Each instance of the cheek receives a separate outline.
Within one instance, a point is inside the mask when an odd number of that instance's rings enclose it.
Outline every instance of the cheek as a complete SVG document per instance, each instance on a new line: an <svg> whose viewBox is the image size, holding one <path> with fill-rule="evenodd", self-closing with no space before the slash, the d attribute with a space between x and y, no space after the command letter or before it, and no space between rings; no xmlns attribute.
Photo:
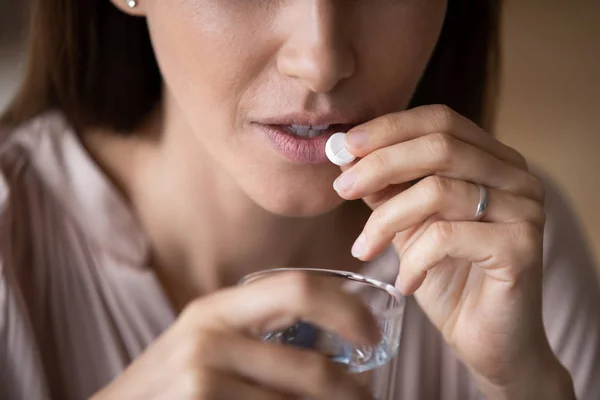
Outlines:
<svg viewBox="0 0 600 400"><path fill-rule="evenodd" d="M251 18L241 18L239 10L218 4L223 0L155 0L148 8L147 20L156 56L168 90L193 126L201 116L210 114L210 118L204 118L203 125L212 121L223 123L222 118L235 115L235 107L245 88L253 80L252 63L259 64L260 60L256 55L251 53L253 39L251 33Z"/></svg>
<svg viewBox="0 0 600 400"><path fill-rule="evenodd" d="M443 0L403 0L390 7L376 9L372 8L370 12L365 9L363 13L364 17L360 26L361 33L357 34L360 59L365 76L361 81L368 89L373 104L382 112L390 112L407 106L424 71L440 35L444 20L447 2Z"/></svg>

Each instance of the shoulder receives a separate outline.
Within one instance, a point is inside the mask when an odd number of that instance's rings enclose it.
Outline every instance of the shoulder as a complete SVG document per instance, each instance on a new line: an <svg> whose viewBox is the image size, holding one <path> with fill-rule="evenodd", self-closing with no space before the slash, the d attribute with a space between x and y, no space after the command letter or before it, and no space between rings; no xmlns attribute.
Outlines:
<svg viewBox="0 0 600 400"><path fill-rule="evenodd" d="M44 212L49 199L53 197L48 166L49 160L55 152L51 150L55 145L56 141L70 129L65 119L60 113L51 112L42 114L19 126L8 129L0 127L0 256L3 260L3 272L19 258L29 253L30 233L40 231L40 225L44 220Z"/></svg>
<svg viewBox="0 0 600 400"><path fill-rule="evenodd" d="M570 200L566 191L562 189L560 185L546 173L537 167L533 172L543 183L546 189L546 198L545 202L546 222L543 247L544 277L543 276L545 309L549 312L548 317L553 319L560 314L558 309L564 309L566 317L569 313L568 309L581 307L592 304L600 304L600 284L599 269L590 245L590 240L582 225L581 221Z"/></svg>
<svg viewBox="0 0 600 400"><path fill-rule="evenodd" d="M47 171L46 164L49 164L53 153L56 153L57 144L65 137L69 136L72 130L63 115L57 112L46 112L18 126L9 128L0 126L0 211L5 211L7 205L11 200L11 195L24 185L27 176L35 175L40 178Z"/></svg>
<svg viewBox="0 0 600 400"><path fill-rule="evenodd" d="M12 127L0 126L0 157L3 157L7 153L19 148L33 151L45 142L51 141L71 133L73 129L63 114L57 111L48 111L18 125Z"/></svg>
<svg viewBox="0 0 600 400"><path fill-rule="evenodd" d="M33 262L37 242L32 238L44 235L51 226L45 216L48 192L38 171L44 160L39 158L40 149L52 142L51 138L58 136L68 128L65 119L59 113L45 113L19 126L8 129L0 127L0 339L0 398L47 398L46 390L30 316L30 305L42 296L37 285L48 277L37 273ZM27 371L30 381L37 383L32 386L22 385L9 371Z"/></svg>
<svg viewBox="0 0 600 400"><path fill-rule="evenodd" d="M48 155L55 151L57 144L72 134L72 129L63 114L54 111L43 113L32 119L14 127L0 127L0 172L4 179L4 191L20 181L16 179L24 170L37 171L45 171L44 163L50 162Z"/></svg>
<svg viewBox="0 0 600 400"><path fill-rule="evenodd" d="M590 247L587 236L566 194L554 180L538 168L534 173L541 179L546 188L546 199L545 206L547 218L544 239L543 313L544 323L549 341L556 355L571 373L578 398L587 399L600 398L600 383L597 379L600 374L600 291L600 281L598 275L598 268Z"/></svg>

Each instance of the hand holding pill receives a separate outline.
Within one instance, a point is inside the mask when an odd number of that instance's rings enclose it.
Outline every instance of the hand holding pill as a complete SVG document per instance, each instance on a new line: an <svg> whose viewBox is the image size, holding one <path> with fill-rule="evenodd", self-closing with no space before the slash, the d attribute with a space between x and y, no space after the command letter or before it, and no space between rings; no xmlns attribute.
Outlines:
<svg viewBox="0 0 600 400"><path fill-rule="evenodd" d="M434 105L385 115L351 129L347 134L337 133L327 141L326 154L333 163L342 167L343 173L334 181L334 189L345 200L361 199L374 211L352 248L352 255L364 261L372 260L392 244L402 261L396 284L406 295L413 294L432 321L444 334L462 360L483 379L522 380L511 366L532 362L528 356L537 343L547 343L541 321L539 274L542 268L542 238L544 226L543 188L539 180L530 173L523 157L515 150L501 143L471 121L446 107ZM538 359L547 359L553 352L544 345ZM535 326L524 326L521 321L539 321Z"/></svg>

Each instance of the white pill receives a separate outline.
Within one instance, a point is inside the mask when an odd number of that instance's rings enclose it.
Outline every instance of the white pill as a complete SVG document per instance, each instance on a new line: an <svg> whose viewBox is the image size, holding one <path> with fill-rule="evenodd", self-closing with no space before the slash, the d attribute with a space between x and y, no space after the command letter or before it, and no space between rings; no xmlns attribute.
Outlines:
<svg viewBox="0 0 600 400"><path fill-rule="evenodd" d="M346 134L342 132L338 132L331 136L327 142L325 150L328 158L331 162L339 166L345 166L353 162L357 158L348 151L345 146L345 138Z"/></svg>

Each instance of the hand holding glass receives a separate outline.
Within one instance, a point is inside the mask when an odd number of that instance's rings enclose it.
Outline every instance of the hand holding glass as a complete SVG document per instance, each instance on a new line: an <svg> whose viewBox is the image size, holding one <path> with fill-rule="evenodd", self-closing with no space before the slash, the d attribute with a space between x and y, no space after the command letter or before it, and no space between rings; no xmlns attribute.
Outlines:
<svg viewBox="0 0 600 400"><path fill-rule="evenodd" d="M292 271L309 274L312 278L324 281L323 287L330 285L338 285L344 290L354 294L363 300L374 316L378 324L381 338L378 344L373 346L357 346L331 332L326 331L307 321L297 321L290 326L280 330L264 333L262 337L263 342L294 346L320 352L335 362L345 366L350 373L360 375L370 387L375 398L379 400L393 399L393 378L387 364L397 355L400 342L405 300L398 290L391 285L358 274L342 271L318 269L272 269L251 274L242 279L241 284L245 285L274 275Z"/></svg>

